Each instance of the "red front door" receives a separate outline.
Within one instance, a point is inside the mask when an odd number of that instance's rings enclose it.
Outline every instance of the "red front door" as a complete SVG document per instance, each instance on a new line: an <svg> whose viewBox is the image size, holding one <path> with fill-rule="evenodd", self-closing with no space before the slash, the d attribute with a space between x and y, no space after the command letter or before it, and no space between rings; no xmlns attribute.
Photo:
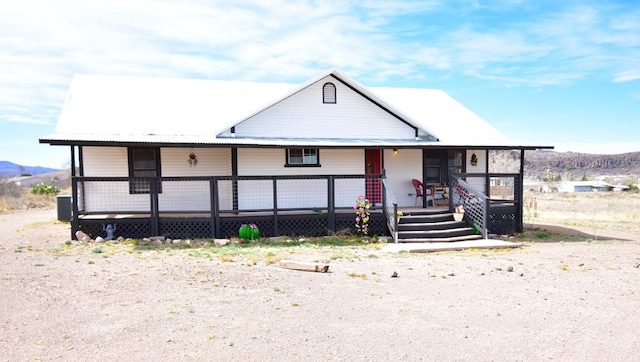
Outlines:
<svg viewBox="0 0 640 362"><path fill-rule="evenodd" d="M381 149L365 149L365 173L368 175L376 175L381 174L382 170L381 159ZM381 193L381 184L379 179L371 178L370 180L369 177L366 181L366 198L372 203L381 203L382 198Z"/></svg>

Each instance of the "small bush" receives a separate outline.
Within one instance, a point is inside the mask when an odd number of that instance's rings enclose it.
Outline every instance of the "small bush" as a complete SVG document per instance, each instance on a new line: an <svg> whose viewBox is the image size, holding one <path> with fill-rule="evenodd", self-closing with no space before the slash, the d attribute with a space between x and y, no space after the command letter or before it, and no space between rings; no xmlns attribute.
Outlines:
<svg viewBox="0 0 640 362"><path fill-rule="evenodd" d="M4 197L17 198L22 196L22 193L21 188L14 183L12 182L4 182L0 183L0 196Z"/></svg>
<svg viewBox="0 0 640 362"><path fill-rule="evenodd" d="M57 194L61 191L60 190L57 186L43 183L40 183L36 185L31 187L30 191L32 194L47 195Z"/></svg>

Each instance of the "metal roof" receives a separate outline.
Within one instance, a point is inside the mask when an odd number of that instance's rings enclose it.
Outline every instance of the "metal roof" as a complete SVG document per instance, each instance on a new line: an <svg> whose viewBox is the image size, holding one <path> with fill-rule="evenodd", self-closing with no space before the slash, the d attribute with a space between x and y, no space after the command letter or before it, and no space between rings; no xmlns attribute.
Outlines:
<svg viewBox="0 0 640 362"><path fill-rule="evenodd" d="M54 134L39 139L41 143L59 144L147 144L171 145L291 147L300 146L327 147L457 147L461 146L482 147L553 148L510 140L486 122L441 90L433 89L365 87L336 70L331 70L301 85L281 83L266 83L208 80L125 77L86 75L75 75ZM218 136L224 131L253 115L329 75L336 78L372 101L387 109L401 119L422 130L424 134L434 135L438 140L423 138L412 140L385 139L373 140L341 139L235 138Z"/></svg>

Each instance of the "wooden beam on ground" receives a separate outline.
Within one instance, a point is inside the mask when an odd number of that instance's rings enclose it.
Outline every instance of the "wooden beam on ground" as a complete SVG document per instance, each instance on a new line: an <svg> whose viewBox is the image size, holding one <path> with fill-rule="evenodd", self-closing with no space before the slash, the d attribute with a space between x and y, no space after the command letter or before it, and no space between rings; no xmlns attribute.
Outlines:
<svg viewBox="0 0 640 362"><path fill-rule="evenodd" d="M318 272L327 273L330 265L320 265L316 263L302 262L290 260L282 260L279 264L281 268L304 271Z"/></svg>

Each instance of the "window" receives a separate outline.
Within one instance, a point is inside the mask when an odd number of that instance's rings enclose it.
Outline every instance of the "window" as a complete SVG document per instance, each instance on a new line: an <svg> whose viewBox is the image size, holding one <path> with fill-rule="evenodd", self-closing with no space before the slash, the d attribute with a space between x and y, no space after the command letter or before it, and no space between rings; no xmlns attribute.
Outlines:
<svg viewBox="0 0 640 362"><path fill-rule="evenodd" d="M129 148L129 177L133 179L130 182L130 193L135 194L146 194L150 193L151 189L149 181L147 178L161 177L160 168L160 152L158 148ZM158 179L158 193L162 192L160 179Z"/></svg>
<svg viewBox="0 0 640 362"><path fill-rule="evenodd" d="M334 84L332 83L325 83L323 87L323 103L328 104L335 104L336 102L336 88Z"/></svg>
<svg viewBox="0 0 640 362"><path fill-rule="evenodd" d="M304 148L296 148L292 149L287 149L287 155L286 166L319 166L319 154L318 149Z"/></svg>
<svg viewBox="0 0 640 362"><path fill-rule="evenodd" d="M462 173L463 169L463 152L460 150L449 150L447 154L448 160L447 164L448 168L447 176L452 173Z"/></svg>
<svg viewBox="0 0 640 362"><path fill-rule="evenodd" d="M441 183L441 156L440 152L436 151L429 151L425 158L425 163L426 177L425 182L429 184L436 183Z"/></svg>
<svg viewBox="0 0 640 362"><path fill-rule="evenodd" d="M429 184L432 183L449 183L448 177L450 173L462 173L464 170L463 160L464 161L462 150L428 150L425 154L424 166L426 175L425 182Z"/></svg>

